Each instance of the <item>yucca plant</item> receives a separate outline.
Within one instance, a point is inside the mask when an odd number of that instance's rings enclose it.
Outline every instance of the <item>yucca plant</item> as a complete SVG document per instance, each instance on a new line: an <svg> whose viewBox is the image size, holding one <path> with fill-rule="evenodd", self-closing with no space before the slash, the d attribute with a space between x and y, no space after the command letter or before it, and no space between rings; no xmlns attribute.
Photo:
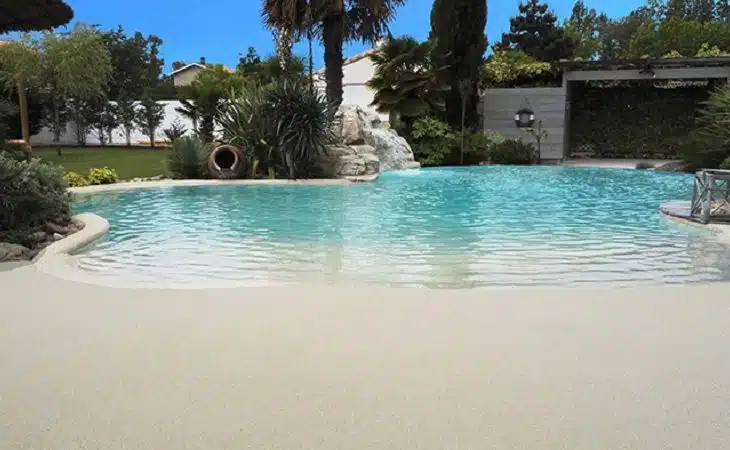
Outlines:
<svg viewBox="0 0 730 450"><path fill-rule="evenodd" d="M256 176L256 172L260 166L265 169L273 168L272 160L275 156L272 148L267 141L270 134L270 128L264 105L264 89L257 83L250 82L245 84L238 90L230 90L228 101L223 103L219 108L218 115L218 121L222 131L223 140L244 150L247 157L252 177Z"/></svg>
<svg viewBox="0 0 730 450"><path fill-rule="evenodd" d="M196 136L183 136L173 142L172 149L169 155L168 164L168 170L172 178L181 179L198 179L207 177L206 165L210 152L210 146Z"/></svg>
<svg viewBox="0 0 730 450"><path fill-rule="evenodd" d="M326 145L331 140L330 112L326 98L317 90L312 90L304 80L285 80L274 83L265 93L264 97L266 116L270 122L268 128L269 136L268 140L278 151L284 165L287 169L289 178L308 176L311 165L315 158L323 153Z"/></svg>

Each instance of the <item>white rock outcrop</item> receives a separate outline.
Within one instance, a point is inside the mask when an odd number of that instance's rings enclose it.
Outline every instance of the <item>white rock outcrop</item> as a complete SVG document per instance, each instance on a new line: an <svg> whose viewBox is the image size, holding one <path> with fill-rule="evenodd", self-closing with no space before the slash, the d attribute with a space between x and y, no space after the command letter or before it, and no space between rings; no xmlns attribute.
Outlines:
<svg viewBox="0 0 730 450"><path fill-rule="evenodd" d="M337 177L371 175L386 171L419 168L420 164L414 160L413 152L406 140L384 124L376 113L360 106L342 104L335 116L335 133L341 142L340 145L330 146L327 151L327 156L322 159L321 166L325 175Z"/></svg>

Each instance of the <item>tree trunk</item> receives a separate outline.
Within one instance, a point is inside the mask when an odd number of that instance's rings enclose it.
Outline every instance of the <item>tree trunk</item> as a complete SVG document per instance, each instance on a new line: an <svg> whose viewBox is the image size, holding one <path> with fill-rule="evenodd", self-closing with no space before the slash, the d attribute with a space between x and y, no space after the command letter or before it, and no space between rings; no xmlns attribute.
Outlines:
<svg viewBox="0 0 730 450"><path fill-rule="evenodd" d="M54 136L54 140L56 144L57 148L56 149L58 157L63 157L62 152L60 144L60 133L61 129L60 118L60 101L57 94L52 95L53 120Z"/></svg>
<svg viewBox="0 0 730 450"><path fill-rule="evenodd" d="M288 64L292 56L292 49L293 43L291 30L284 28L280 28L276 34L276 53L282 73L285 73L288 67Z"/></svg>
<svg viewBox="0 0 730 450"><path fill-rule="evenodd" d="M27 159L30 160L32 156L32 151L30 143L28 108L26 90L23 80L19 80L17 84L21 125L21 135L27 155Z"/></svg>
<svg viewBox="0 0 730 450"><path fill-rule="evenodd" d="M131 128L125 128L125 132L126 144L127 147L131 147L131 136L132 132Z"/></svg>
<svg viewBox="0 0 730 450"><path fill-rule="evenodd" d="M313 55L312 32L312 27L311 22L308 26L307 34L308 44L308 51L309 75L310 91L314 91L313 67Z"/></svg>
<svg viewBox="0 0 730 450"><path fill-rule="evenodd" d="M331 115L335 112L342 102L343 98L343 46L344 24L342 11L343 7L340 11L328 15L323 21L323 34L325 67L326 93L327 100L332 110Z"/></svg>

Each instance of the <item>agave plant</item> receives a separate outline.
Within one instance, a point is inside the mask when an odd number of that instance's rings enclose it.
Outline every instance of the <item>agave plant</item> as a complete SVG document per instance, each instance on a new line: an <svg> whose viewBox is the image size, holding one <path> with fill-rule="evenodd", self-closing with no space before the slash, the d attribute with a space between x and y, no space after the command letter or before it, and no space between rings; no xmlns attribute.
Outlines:
<svg viewBox="0 0 730 450"><path fill-rule="evenodd" d="M198 179L207 177L206 166L210 150L210 146L196 136L183 136L173 142L168 161L168 170L173 178L182 179Z"/></svg>
<svg viewBox="0 0 730 450"><path fill-rule="evenodd" d="M266 116L270 122L268 129L270 134L269 141L278 151L288 172L288 176L293 179L299 176L307 176L312 163L316 157L322 154L331 137L330 113L326 97L316 90L310 89L307 82L302 80L288 80L284 79L272 85L264 94Z"/></svg>

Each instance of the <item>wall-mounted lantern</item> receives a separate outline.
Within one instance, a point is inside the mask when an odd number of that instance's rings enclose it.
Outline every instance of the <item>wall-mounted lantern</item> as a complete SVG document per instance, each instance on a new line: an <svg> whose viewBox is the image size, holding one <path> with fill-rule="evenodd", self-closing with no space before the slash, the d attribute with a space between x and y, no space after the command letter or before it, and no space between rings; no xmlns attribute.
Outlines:
<svg viewBox="0 0 730 450"><path fill-rule="evenodd" d="M535 121L535 113L531 108L529 102L525 96L525 98L522 105L519 110L515 113L514 117L515 123L518 128L531 128Z"/></svg>

